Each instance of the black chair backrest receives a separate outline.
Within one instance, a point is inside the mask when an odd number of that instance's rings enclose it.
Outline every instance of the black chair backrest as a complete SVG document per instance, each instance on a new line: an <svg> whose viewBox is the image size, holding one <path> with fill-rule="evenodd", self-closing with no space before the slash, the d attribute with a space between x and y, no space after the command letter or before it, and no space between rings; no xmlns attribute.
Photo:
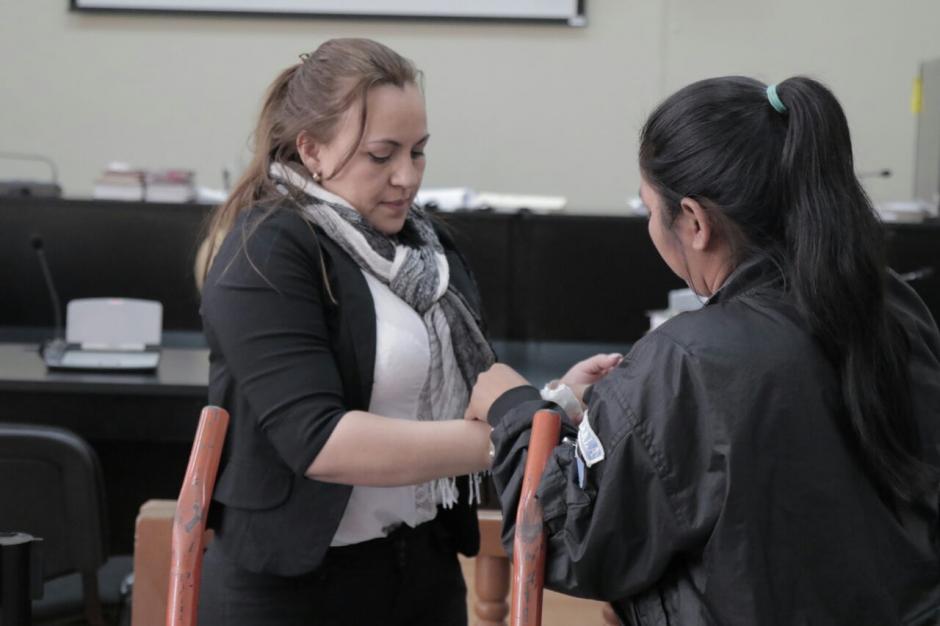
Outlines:
<svg viewBox="0 0 940 626"><path fill-rule="evenodd" d="M53 427L0 422L0 530L25 532L42 539L42 578L46 580L71 572L95 572L107 558L107 530L103 480L97 456L85 440L69 430Z"/></svg>

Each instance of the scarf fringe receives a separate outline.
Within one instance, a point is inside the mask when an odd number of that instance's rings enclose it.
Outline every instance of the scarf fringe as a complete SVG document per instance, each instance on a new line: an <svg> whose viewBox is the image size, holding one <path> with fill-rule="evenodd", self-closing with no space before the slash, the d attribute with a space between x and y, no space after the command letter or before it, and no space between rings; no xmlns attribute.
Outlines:
<svg viewBox="0 0 940 626"><path fill-rule="evenodd" d="M471 505L476 504L479 506L482 505L481 484L483 473L477 473L470 475L470 492L469 501Z"/></svg>
<svg viewBox="0 0 940 626"><path fill-rule="evenodd" d="M434 486L437 491L438 500L441 506L446 509L451 509L456 505L459 499L459 491L457 487L455 477L445 477L434 480ZM481 484L484 475L489 474L489 471L473 473L469 475L469 487L468 502L471 506L475 504L479 506L482 504L482 489Z"/></svg>
<svg viewBox="0 0 940 626"><path fill-rule="evenodd" d="M437 490L438 499L441 505L446 509L450 509L457 503L459 493L456 486L456 481L455 477L438 478L435 482L435 486Z"/></svg>

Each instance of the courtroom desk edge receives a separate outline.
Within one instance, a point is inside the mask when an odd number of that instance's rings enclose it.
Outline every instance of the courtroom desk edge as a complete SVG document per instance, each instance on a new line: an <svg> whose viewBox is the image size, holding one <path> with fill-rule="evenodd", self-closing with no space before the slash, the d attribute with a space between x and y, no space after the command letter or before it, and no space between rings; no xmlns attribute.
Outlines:
<svg viewBox="0 0 940 626"><path fill-rule="evenodd" d="M48 371L40 356L36 345L19 343L0 343L0 390L23 392L104 394L191 397L206 398L208 382L208 350L203 348L162 348L160 364L155 374L78 372L62 372Z"/></svg>

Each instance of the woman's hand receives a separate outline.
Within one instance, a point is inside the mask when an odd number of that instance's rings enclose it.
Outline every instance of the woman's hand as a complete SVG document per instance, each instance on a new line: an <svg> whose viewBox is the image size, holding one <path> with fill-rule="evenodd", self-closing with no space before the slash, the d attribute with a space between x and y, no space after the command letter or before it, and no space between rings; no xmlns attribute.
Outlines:
<svg viewBox="0 0 940 626"><path fill-rule="evenodd" d="M572 366L559 381L571 387L592 385L605 376L622 361L623 357L620 353L612 353L608 354L598 354L581 361Z"/></svg>
<svg viewBox="0 0 940 626"><path fill-rule="evenodd" d="M529 384L527 380L509 366L501 363L496 363L488 370L480 374L472 391L469 405L465 415L465 419L475 419L485 421L490 408L497 398L510 389Z"/></svg>

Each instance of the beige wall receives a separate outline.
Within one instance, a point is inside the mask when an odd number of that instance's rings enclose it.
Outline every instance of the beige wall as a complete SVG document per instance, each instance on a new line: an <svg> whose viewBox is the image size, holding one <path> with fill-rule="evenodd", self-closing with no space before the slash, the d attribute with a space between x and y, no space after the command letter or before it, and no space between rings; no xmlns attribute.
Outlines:
<svg viewBox="0 0 940 626"><path fill-rule="evenodd" d="M615 213L637 189L636 134L645 116L661 97L689 81L712 75L742 73L773 82L795 73L806 73L826 81L842 100L852 127L859 169L892 168L895 177L866 183L875 200L906 198L912 187L915 121L910 112L911 83L921 59L940 57L940 1L908 0L895 3L866 0L588 0L588 27L472 23L111 15L68 12L66 0L0 0L0 150L44 153L57 161L67 196L89 196L93 179L108 161L122 160L147 167L181 166L196 169L200 184L219 187L223 166L236 171L247 161L249 135L263 90L277 71L329 36L367 36L381 40L416 61L425 73L432 136L426 186L466 185L481 190L566 195L573 210ZM38 168L0 161L0 178L43 172Z"/></svg>

